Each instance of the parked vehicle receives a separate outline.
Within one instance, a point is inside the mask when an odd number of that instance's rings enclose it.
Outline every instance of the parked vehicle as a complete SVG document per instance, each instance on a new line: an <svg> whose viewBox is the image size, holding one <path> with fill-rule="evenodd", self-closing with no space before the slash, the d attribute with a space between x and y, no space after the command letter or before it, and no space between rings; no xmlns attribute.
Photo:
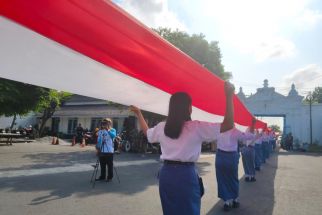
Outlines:
<svg viewBox="0 0 322 215"><path fill-rule="evenodd" d="M114 140L115 148L117 144L118 151L122 150L123 151L128 152L149 153L161 153L160 145L158 143L154 144L149 143L142 131L139 132L135 129L129 131L125 130L123 130Z"/></svg>

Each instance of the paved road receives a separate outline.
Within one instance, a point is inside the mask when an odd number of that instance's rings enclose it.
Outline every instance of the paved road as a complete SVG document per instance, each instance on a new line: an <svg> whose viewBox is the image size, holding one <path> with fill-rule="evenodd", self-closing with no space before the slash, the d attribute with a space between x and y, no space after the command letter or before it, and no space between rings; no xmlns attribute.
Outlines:
<svg viewBox="0 0 322 215"><path fill-rule="evenodd" d="M44 215L65 214L90 215L103 214L124 215L128 214L137 215L157 215L162 213L158 192L158 187L156 175L160 166L158 156L154 155L128 154L115 155L115 162L121 181L120 185L115 179L112 183L99 182L93 190L88 182L93 170L90 164L94 164L96 160L93 147L82 148L65 145L53 146L46 143L20 143L13 146L0 146L0 215L23 214L40 214ZM228 213L222 211L222 203L217 197L217 186L215 182L214 161L214 154L203 154L198 162L198 166L206 187L206 193L202 200L202 209L201 214L215 214L280 215L300 215L304 214L322 215L322 155L314 154L292 153L281 151L273 156L257 176L257 183L245 183L243 179L242 166L239 167L241 207Z"/></svg>

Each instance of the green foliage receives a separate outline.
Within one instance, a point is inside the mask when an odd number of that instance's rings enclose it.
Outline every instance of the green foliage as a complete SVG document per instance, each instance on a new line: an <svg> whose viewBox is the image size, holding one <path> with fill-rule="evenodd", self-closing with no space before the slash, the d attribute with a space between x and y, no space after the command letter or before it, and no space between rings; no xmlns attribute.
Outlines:
<svg viewBox="0 0 322 215"><path fill-rule="evenodd" d="M322 103L322 87L316 87L313 92L314 93L309 93L306 97L304 101L306 102L304 103L309 103L310 101L310 99L312 99L312 103Z"/></svg>
<svg viewBox="0 0 322 215"><path fill-rule="evenodd" d="M322 87L316 87L313 92L312 94L313 102L322 103Z"/></svg>
<svg viewBox="0 0 322 215"><path fill-rule="evenodd" d="M69 99L72 94L65 92L55 90L51 89L44 89L44 93L40 96L39 102L35 110L36 112L40 112L42 113L40 126L39 131L40 136L42 136L43 135L46 122L52 117L57 108L61 106L67 99Z"/></svg>
<svg viewBox="0 0 322 215"><path fill-rule="evenodd" d="M18 82L0 78L0 115L11 116L19 115L23 115L35 109L38 104L40 96L42 93L42 88L35 86Z"/></svg>
<svg viewBox="0 0 322 215"><path fill-rule="evenodd" d="M314 144L309 144L308 148L308 152L317 152L322 153L322 145L316 144L318 143L312 143Z"/></svg>
<svg viewBox="0 0 322 215"><path fill-rule="evenodd" d="M225 80L231 78L231 73L225 71L223 66L221 62L222 55L217 41L213 41L209 43L205 38L205 35L201 34L196 34L190 35L183 31L179 31L178 29L174 31L168 28L160 28L156 29L152 29L157 33L172 44L198 62L212 72L221 78Z"/></svg>
<svg viewBox="0 0 322 215"><path fill-rule="evenodd" d="M68 98L69 99L72 94L66 92L43 88L43 94L40 96L39 101L35 109L36 112L42 112L47 109L56 109L56 107L60 107L64 101L65 102Z"/></svg>
<svg viewBox="0 0 322 215"><path fill-rule="evenodd" d="M275 132L281 132L281 130L279 126L277 125L271 125L270 128Z"/></svg>
<svg viewBox="0 0 322 215"><path fill-rule="evenodd" d="M40 134L42 134L46 121L51 118L55 111L57 107L60 107L62 103L68 99L72 95L69 93L63 92L46 88L44 88L18 82L0 78L0 115L10 116L14 116L14 118L11 127L13 126L17 115L22 115L26 114L31 111L42 113L42 122L40 128Z"/></svg>

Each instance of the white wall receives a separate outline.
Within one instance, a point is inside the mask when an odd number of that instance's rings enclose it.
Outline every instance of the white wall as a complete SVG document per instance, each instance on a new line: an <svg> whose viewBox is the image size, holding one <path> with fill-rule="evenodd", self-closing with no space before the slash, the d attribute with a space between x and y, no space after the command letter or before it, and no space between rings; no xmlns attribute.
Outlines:
<svg viewBox="0 0 322 215"><path fill-rule="evenodd" d="M36 124L36 119L33 112L32 112L24 116L17 116L16 123L14 126L14 128L25 127ZM10 127L11 123L12 123L13 117L9 117L1 116L0 119L0 128L6 128Z"/></svg>
<svg viewBox="0 0 322 215"><path fill-rule="evenodd" d="M286 128L285 133L292 132L295 141L297 139L301 143L305 142L309 143L310 141L309 104L304 104L298 100L294 100L290 98L281 99L272 97L268 99L263 98L255 98L251 100L247 100L245 103L247 107L253 114L260 115L270 115L285 114L286 118L285 128ZM313 142L319 142L322 146L322 104L312 104L312 130Z"/></svg>

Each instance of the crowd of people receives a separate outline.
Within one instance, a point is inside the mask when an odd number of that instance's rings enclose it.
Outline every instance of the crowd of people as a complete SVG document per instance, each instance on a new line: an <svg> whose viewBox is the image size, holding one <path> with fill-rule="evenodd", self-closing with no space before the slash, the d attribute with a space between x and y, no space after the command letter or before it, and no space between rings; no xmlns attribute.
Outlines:
<svg viewBox="0 0 322 215"><path fill-rule="evenodd" d="M226 109L224 119L222 123L213 123L191 120L192 106L192 101L190 96L184 92L179 92L172 95L170 99L168 116L165 122L161 122L152 128L149 128L139 108L131 105L131 109L137 117L141 128L149 142L160 142L162 152L160 159L164 162L159 172L159 192L163 213L167 215L178 214L194 215L200 214L201 200L204 191L202 181L198 174L195 164L197 161L201 152L201 145L203 141L213 141L217 140L217 148L215 164L218 189L218 197L224 201L223 208L226 211L240 207L239 194L238 165L241 152L245 173L245 182L256 182L255 172L261 170L261 166L270 156L276 146L276 139L273 131L266 130L261 132L255 131L254 127L256 120L253 118L250 126L245 133L240 131L234 126L234 109L233 102L234 88L230 83L226 82L224 87L226 96Z"/></svg>
<svg viewBox="0 0 322 215"><path fill-rule="evenodd" d="M248 129L244 132L237 129L234 124L234 118L233 97L234 87L229 83L225 82L226 104L226 109L224 119L222 123L214 123L191 120L192 106L192 102L191 98L187 93L181 92L173 94L170 99L168 116L165 122L160 122L154 128L149 128L139 108L131 105L131 111L133 111L137 117L143 133L151 143L160 142L162 154L159 158L163 161L163 165L159 173L159 193L161 201L163 213L167 215L176 214L180 214L193 215L200 214L201 200L204 191L202 180L198 174L195 164L197 161L201 152L201 144L205 141L217 141L217 147L215 163L216 175L218 191L218 197L223 200L223 209L227 211L240 206L239 195L239 189L238 166L241 154L244 169L246 182L256 182L256 171L261 171L262 164L265 164L270 155L276 149L276 140L275 133L268 129L261 131L255 130L256 119L253 118ZM116 150L114 142L116 135L116 131L112 126L112 121L107 118L102 120L100 129L95 130L96 148L101 170L101 174L96 180L100 181L105 180L108 182L112 180L113 176L113 156ZM73 143L73 145L79 142L83 146L85 143L84 130L80 123L76 130L76 134ZM289 136L287 141L291 141Z"/></svg>

